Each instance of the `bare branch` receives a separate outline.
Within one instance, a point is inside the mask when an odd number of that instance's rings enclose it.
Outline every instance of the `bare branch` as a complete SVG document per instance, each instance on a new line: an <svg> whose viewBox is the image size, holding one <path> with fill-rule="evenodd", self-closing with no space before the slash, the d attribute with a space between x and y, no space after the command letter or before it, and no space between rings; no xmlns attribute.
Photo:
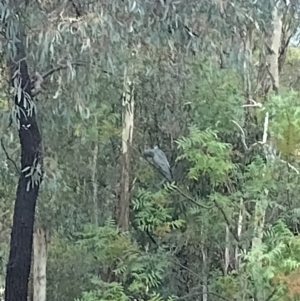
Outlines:
<svg viewBox="0 0 300 301"><path fill-rule="evenodd" d="M243 129L236 121L232 120L231 121L235 124L236 124L241 131L242 133L242 137L241 137L243 145L244 145L245 150L248 150L249 149L246 143L246 138L245 133Z"/></svg>
<svg viewBox="0 0 300 301"><path fill-rule="evenodd" d="M1 145L4 152L6 156L7 160L8 160L12 162L17 172L20 173L19 168L18 169L17 165L13 159L12 160L8 154L7 150L6 150L4 145L3 138L1 138Z"/></svg>
<svg viewBox="0 0 300 301"><path fill-rule="evenodd" d="M249 99L249 101L253 104L247 104L240 106L243 107L256 107L261 108L263 107L262 103L259 103L252 99Z"/></svg>
<svg viewBox="0 0 300 301"><path fill-rule="evenodd" d="M246 138L245 133L243 129L236 121L232 120L231 120L240 130L242 134L242 137L241 137L243 145L244 145L245 150L250 151L254 146L259 145L266 145L267 143L267 138L269 119L269 114L270 113L266 112L264 123L263 136L262 141L260 141L256 142L249 147L247 146L246 142Z"/></svg>
<svg viewBox="0 0 300 301"><path fill-rule="evenodd" d="M273 148L268 144L267 143L268 134L269 118L269 112L266 112L264 123L263 136L262 141L259 141L253 144L249 147L247 147L245 140L245 133L243 129L236 121L232 120L231 121L235 124L236 124L238 128L239 128L242 134L242 142L244 146L247 151L251 150L252 148L258 145L263 145L267 146L271 149ZM281 162L288 165L287 166L293 170L298 174L300 173L299 170L288 162L281 159L280 158L280 162ZM266 157L268 156L266 153Z"/></svg>
<svg viewBox="0 0 300 301"><path fill-rule="evenodd" d="M197 202L192 198L186 194L176 186L175 189L177 191L184 197L189 201L199 207L201 207L205 209L211 209L212 207L211 205L210 207L200 204Z"/></svg>
<svg viewBox="0 0 300 301"><path fill-rule="evenodd" d="M53 73L61 70L66 69L70 66L68 65L62 65L60 66L59 66L50 70L44 74L42 76L44 80L48 77L52 75ZM83 66L86 64L78 62L75 62L70 64L73 66Z"/></svg>
<svg viewBox="0 0 300 301"><path fill-rule="evenodd" d="M264 127L263 138L262 142L264 145L267 141L268 123L269 125L269 112L266 112L264 123Z"/></svg>
<svg viewBox="0 0 300 301"><path fill-rule="evenodd" d="M32 85L31 92L32 96L37 96L42 90L42 85L46 78L47 78L53 74L53 73L61 70L66 69L70 66L68 65L61 65L57 67L50 70L44 74L42 76L39 72L35 72L34 77L33 75L32 80L31 87ZM73 66L82 66L85 64L83 63L76 62L74 63L69 63Z"/></svg>
<svg viewBox="0 0 300 301"><path fill-rule="evenodd" d="M224 218L230 232L238 243L240 242L240 239L233 230L229 220L226 214L221 205L218 204L217 201L214 201L215 206L217 207L222 214ZM242 250L242 249L239 245L238 247Z"/></svg>
<svg viewBox="0 0 300 301"><path fill-rule="evenodd" d="M281 159L280 158L280 162L285 163L283 164L287 164L287 166L293 170L298 174L299 174L299 170L288 162Z"/></svg>

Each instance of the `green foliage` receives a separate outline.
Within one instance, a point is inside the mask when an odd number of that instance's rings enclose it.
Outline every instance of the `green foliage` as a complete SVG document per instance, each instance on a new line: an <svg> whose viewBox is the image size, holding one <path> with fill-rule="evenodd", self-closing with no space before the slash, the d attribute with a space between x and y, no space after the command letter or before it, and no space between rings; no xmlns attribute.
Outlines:
<svg viewBox="0 0 300 301"><path fill-rule="evenodd" d="M140 229L145 230L156 233L159 236L163 236L168 233L173 229L178 229L183 225L184 221L180 219L174 220L173 219L171 214L173 210L170 206L170 202L171 200L166 190L161 190L154 193L143 189L139 189L136 193L136 197L132 200L134 215L134 220Z"/></svg>
<svg viewBox="0 0 300 301"><path fill-rule="evenodd" d="M298 48L296 47L289 47L287 51L287 62L296 63L294 62L299 62L300 60L300 52Z"/></svg>
<svg viewBox="0 0 300 301"><path fill-rule="evenodd" d="M297 154L300 142L300 124L299 93L295 91L285 91L278 96L274 96L269 100L267 109L269 110L272 117L270 127L271 132L274 139L277 147L284 157L287 158L291 156L299 156Z"/></svg>
<svg viewBox="0 0 300 301"><path fill-rule="evenodd" d="M278 276L291 276L299 266L299 240L290 230L296 233L299 226L299 177L288 163L277 160L267 165L259 145L253 152L246 151L241 138L250 146L261 133L266 111L270 113L269 133L284 159L298 169L296 150L300 141L299 94L291 89L267 97L263 110L242 108L249 95L245 91L248 84L255 101L262 80L259 76L267 52L263 45L268 41L274 1L169 1L135 0L116 1L106 0L89 3L84 0L71 1L30 1L25 10L25 1L4 1L0 2L0 14L6 16L9 40L2 44L8 54L12 55L20 21L27 35L27 58L30 71L45 73L53 68L57 69L45 82L36 103L43 139L45 176L38 203L36 221L51 229L52 235L47 268L47 299L55 301L111 301L134 300L163 301L204 299L203 293L208 290L208 300L275 300L286 297L287 285L281 282L277 285ZM17 132L9 126L9 107L6 78L1 78L2 87L0 101L1 132L6 152L0 148L0 269L2 286L8 250L13 201L17 173L12 161L18 162L20 154ZM129 65L130 77L135 84L135 100L133 144L130 148L131 163L130 178L130 231L122 234L113 221L120 195L121 148L123 73ZM161 187L151 166L141 157L140 150L156 144L161 145L178 176L175 182ZM287 54L288 64L283 64L280 81L282 86L298 88L299 50L290 47ZM292 31L298 27L293 9L286 4L283 22ZM248 29L251 33L253 64L245 71L245 48ZM255 248L251 245L259 229L263 240ZM266 293L261 299L256 298L257 287ZM245 130L245 137L232 121L236 121ZM288 23L289 9L294 17ZM94 151L96 144L99 148L95 160ZM263 220L263 230L256 225ZM244 82L248 74L250 83Z"/></svg>
<svg viewBox="0 0 300 301"><path fill-rule="evenodd" d="M215 273L215 280L212 286L214 290L222 292L224 297L247 298L251 297L255 288L254 284L257 283L264 293L265 297L272 295L276 298L285 300L288 282L282 281L277 281L281 279L281 274L288 275L299 268L300 261L299 252L296 251L299 249L299 238L294 236L282 221L280 220L264 232L264 239L262 244L241 255L243 262L239 271L235 271L225 276Z"/></svg>
<svg viewBox="0 0 300 301"><path fill-rule="evenodd" d="M231 134L234 126L230 120L241 120L243 117L243 111L240 105L241 101L240 79L238 77L237 73L232 69L226 69L220 70L215 68L203 59L204 62L193 60L190 66L191 71L193 75L193 79L189 84L187 97L190 101L190 108L193 113L191 117L188 121L193 124L197 125L201 129L205 129L210 128L224 134Z"/></svg>
<svg viewBox="0 0 300 301"><path fill-rule="evenodd" d="M268 266L273 265L275 274L276 273L280 272L288 274L300 266L300 255L298 251L300 245L300 241L298 237L293 235L293 233L288 229L286 225L283 221L279 220L264 233L265 237L264 245L265 253L262 258L264 265Z"/></svg>
<svg viewBox="0 0 300 301"><path fill-rule="evenodd" d="M189 169L189 178L194 179L198 179L200 175L208 173L211 178L213 183L220 183L225 181L228 173L235 167L230 161L230 145L226 143L222 143L218 137L217 132L210 129L209 128L203 131L199 130L196 126L191 126L189 129L189 135L178 140L177 142L179 149L183 150L183 155L179 156L177 160L187 159L193 166Z"/></svg>
<svg viewBox="0 0 300 301"><path fill-rule="evenodd" d="M83 297L80 299L74 299L77 301L116 301L118 300L123 301L127 301L131 299L124 293L124 289L122 285L118 283L114 282L108 283L102 281L98 279L96 279L92 282L97 286L97 290L93 290L88 292L83 292Z"/></svg>
<svg viewBox="0 0 300 301"><path fill-rule="evenodd" d="M152 254L141 250L138 246L127 234L119 232L112 221L108 221L104 227L97 228L92 225L85 225L81 233L77 233L76 241L66 241L59 239L54 241L50 255L52 259L49 263L49 268L50 281L57 287L61 286L60 279L51 278L52 273L59 271L61 278L73 273L72 281L76 289L69 291L65 291L66 298L79 298L79 292L83 292L82 300L101 300L105 301L120 300L130 300L130 296L140 295L149 296L150 300L161 297L151 297L163 279L165 271L169 264L166 255L162 251L156 254ZM61 244L65 251L65 257L59 258ZM53 299L57 299L50 285L49 292ZM64 266L65 262L69 264L74 261L75 266L69 265L68 267ZM58 289L62 292L62 287Z"/></svg>
<svg viewBox="0 0 300 301"><path fill-rule="evenodd" d="M300 264L300 260L299 253L295 250L299 250L299 237L295 237L282 221L279 221L272 226L264 234L264 242L254 248L246 254L244 255L246 272L250 274L253 281L258 283L263 290L266 296L271 294L274 290L274 285L277 275L282 274L289 274L298 268ZM275 295L278 297L283 297L286 291L284 283L277 283Z"/></svg>

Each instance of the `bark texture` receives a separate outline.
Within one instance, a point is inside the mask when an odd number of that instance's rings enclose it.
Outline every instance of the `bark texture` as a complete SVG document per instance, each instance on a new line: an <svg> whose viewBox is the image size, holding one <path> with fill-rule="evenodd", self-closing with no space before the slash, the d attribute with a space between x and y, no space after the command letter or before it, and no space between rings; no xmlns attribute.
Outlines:
<svg viewBox="0 0 300 301"><path fill-rule="evenodd" d="M47 230L41 227L40 227L35 230L33 241L33 252L34 256L33 265L33 301L46 301L46 273L47 257L49 237Z"/></svg>
<svg viewBox="0 0 300 301"><path fill-rule="evenodd" d="M123 105L123 119L122 142L121 172L121 190L119 200L119 212L118 225L122 231L127 231L129 227L129 210L130 188L130 153L132 142L134 122L134 104L133 89L133 85L125 73L124 80L124 89L122 107Z"/></svg>

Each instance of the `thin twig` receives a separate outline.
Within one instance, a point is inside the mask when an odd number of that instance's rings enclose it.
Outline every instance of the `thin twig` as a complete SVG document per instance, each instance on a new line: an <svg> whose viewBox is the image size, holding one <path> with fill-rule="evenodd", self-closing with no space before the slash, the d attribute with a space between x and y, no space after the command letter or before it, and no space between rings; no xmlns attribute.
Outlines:
<svg viewBox="0 0 300 301"><path fill-rule="evenodd" d="M259 103L252 99L247 99L253 104L246 104L241 106L244 107L256 107L261 108L263 107L262 103Z"/></svg>
<svg viewBox="0 0 300 301"><path fill-rule="evenodd" d="M200 204L197 202L192 198L186 194L176 186L175 185L175 190L177 191L184 197L189 201L199 207L201 207L205 209L212 209L212 206L208 207L210 206L207 206Z"/></svg>
<svg viewBox="0 0 300 301"><path fill-rule="evenodd" d="M67 65L63 65L59 66L50 70L44 74L42 76L41 74L37 72L35 73L36 79L35 83L33 84L36 86L32 91L32 96L35 97L41 93L42 89L41 85L42 85L46 78L53 74L53 73L61 70L66 69L70 66ZM85 65L84 63L76 62L72 63L69 63L73 66L81 66Z"/></svg>
<svg viewBox="0 0 300 301"><path fill-rule="evenodd" d="M233 236L237 242L237 243L241 243L239 238L236 234L232 229L230 222L225 212L221 206L215 201L214 200L215 205L219 210L222 214L224 218L230 232ZM238 247L242 252L243 250L239 244L238 244Z"/></svg>
<svg viewBox="0 0 300 301"><path fill-rule="evenodd" d="M20 173L19 169L18 169L17 165L13 159L11 159L8 153L5 148L3 140L3 138L1 138L1 145L4 152L6 156L7 160L11 161L13 164L17 172Z"/></svg>
<svg viewBox="0 0 300 301"><path fill-rule="evenodd" d="M44 80L55 72L65 69L69 67L68 65L61 65L63 66L59 66L50 70L44 74L42 76ZM70 64L73 66L81 66L85 65L84 63L76 62Z"/></svg>
<svg viewBox="0 0 300 301"><path fill-rule="evenodd" d="M235 124L236 124L242 133L242 137L241 139L244 146L245 150L248 150L249 149L246 143L246 138L245 133L243 129L236 121L232 120L231 121Z"/></svg>
<svg viewBox="0 0 300 301"><path fill-rule="evenodd" d="M295 171L298 175L299 174L299 170L288 162L283 160L284 159L280 159L280 163L281 162L288 165L288 167Z"/></svg>
<svg viewBox="0 0 300 301"><path fill-rule="evenodd" d="M250 151L254 146L259 145L266 145L267 139L268 130L269 118L269 112L266 112L265 118L264 122L263 135L262 141L258 141L254 143L249 147L247 146L246 142L246 138L245 133L243 129L236 121L232 120L230 121L233 122L239 128L242 134L242 137L241 137L243 145L244 145L245 150Z"/></svg>
<svg viewBox="0 0 300 301"><path fill-rule="evenodd" d="M275 295L278 290L276 287L271 293L265 300L266 301L267 301L271 300L274 295Z"/></svg>

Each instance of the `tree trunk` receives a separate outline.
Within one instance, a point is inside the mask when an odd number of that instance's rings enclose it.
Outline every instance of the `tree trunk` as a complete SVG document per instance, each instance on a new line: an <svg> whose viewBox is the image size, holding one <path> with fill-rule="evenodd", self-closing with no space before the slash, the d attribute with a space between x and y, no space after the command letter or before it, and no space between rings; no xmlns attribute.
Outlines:
<svg viewBox="0 0 300 301"><path fill-rule="evenodd" d="M267 93L270 86L277 94L279 87L279 67L278 62L279 56L279 52L281 44L282 22L281 17L282 17L277 6L275 4L272 15L273 18L272 23L272 27L270 37L270 47L269 52L267 56L267 70L268 76L265 81L264 87L264 92ZM255 207L254 218L254 236L252 240L252 248L254 248L256 252L258 252L257 256L260 257L261 253L260 245L262 244L263 233L264 231L266 210L268 205L268 191L269 190L265 189L265 198L262 200L256 201ZM254 279L254 283L256 291L255 298L257 301L261 301L265 300L265 294L262 288L261 283L261 279ZM266 112L265 119L264 132L263 143L267 143L268 123L269 114L270 113ZM269 161L270 156L265 151L267 161ZM257 264L261 266L261 261Z"/></svg>
<svg viewBox="0 0 300 301"><path fill-rule="evenodd" d="M98 192L97 173L97 160L99 151L98 140L98 136L95 142L95 146L93 152L93 169L92 174L93 192L93 204L94 222L95 226L98 227Z"/></svg>
<svg viewBox="0 0 300 301"><path fill-rule="evenodd" d="M240 209L238 217L237 230L237 235L238 239L240 239L242 231L244 216L244 209L243 198L241 198L240 201ZM239 249L239 248L237 245L235 248L235 269L238 270L240 266Z"/></svg>
<svg viewBox="0 0 300 301"><path fill-rule="evenodd" d="M243 64L244 78L244 85L243 89L244 89L245 104L248 104L250 99L252 99L252 81L251 77L252 73L252 59L253 39L253 26L255 26L251 23L247 26L246 35L244 39L244 60Z"/></svg>
<svg viewBox="0 0 300 301"><path fill-rule="evenodd" d="M28 294L27 301L33 301L33 262L34 258L33 253L33 249L32 251L31 262L31 266L29 278L28 285Z"/></svg>
<svg viewBox="0 0 300 301"><path fill-rule="evenodd" d="M10 65L11 78L13 87L16 89L15 96L15 106L20 109L20 114L16 118L18 125L19 136L21 147L21 171L18 184L13 219L13 225L11 235L9 260L7 266L5 296L5 301L27 301L28 284L31 262L33 234L33 230L36 202L42 177L41 170L41 165L42 161L41 156L41 136L36 122L35 109L32 104L30 79L27 66L24 45L20 42L16 42L16 55ZM17 39L24 40L24 35L19 34ZM29 172L33 172L31 176L27 176ZM33 109L30 112L29 108Z"/></svg>
<svg viewBox="0 0 300 301"><path fill-rule="evenodd" d="M129 210L130 188L130 154L132 142L134 122L134 106L133 85L129 79L125 70L124 81L123 105L123 119L122 142L121 171L121 189L120 196L118 224L122 231L127 231L129 227Z"/></svg>
<svg viewBox="0 0 300 301"><path fill-rule="evenodd" d="M282 64L284 60L284 53L287 45L282 46L282 34L283 28L282 19L282 15L279 10L279 9L275 4L272 14L272 26L269 32L269 37L265 44L265 53L267 54L262 53L260 59L260 71L258 77L258 82L260 86L257 88L261 90L261 95L265 96L272 90L277 93L279 88L279 73L280 69L279 62ZM283 46L285 48L281 49Z"/></svg>
<svg viewBox="0 0 300 301"><path fill-rule="evenodd" d="M230 231L228 225L226 225L225 234L225 243L224 260L224 275L227 275L228 270L230 262Z"/></svg>
<svg viewBox="0 0 300 301"><path fill-rule="evenodd" d="M271 43L270 48L271 46L271 51L267 57L268 68L269 70L269 75L271 79L273 91L278 92L279 86L279 66L278 62L280 53L279 53L281 45L282 23L281 17L282 17L279 11L277 6L275 5L272 16L273 17L272 26Z"/></svg>
<svg viewBox="0 0 300 301"><path fill-rule="evenodd" d="M48 233L45 229L41 228L37 228L34 234L33 245L33 252L34 256L33 265L33 301L46 301L46 272L47 256L49 237Z"/></svg>
<svg viewBox="0 0 300 301"><path fill-rule="evenodd" d="M278 64L279 52L281 44L281 37L282 27L281 14L280 14L277 6L275 6L273 12L272 17L273 15L272 28L270 42L270 46L271 50L267 56L267 60L268 66L267 66L269 77L269 82L271 79L271 84L274 91L278 93L279 83L279 66ZM265 213L267 205L267 200L262 202L256 202L254 222L254 237L252 241L252 246L256 246L260 244L262 239L265 216ZM267 111L265 119L265 125L264 134L266 137L263 138L263 142L266 143L267 142L267 135L268 117L269 115ZM266 198L268 193L266 190Z"/></svg>
<svg viewBox="0 0 300 301"><path fill-rule="evenodd" d="M207 301L208 299L208 263L207 248L204 246L202 246L202 267L202 277L203 281L202 290L202 301Z"/></svg>

